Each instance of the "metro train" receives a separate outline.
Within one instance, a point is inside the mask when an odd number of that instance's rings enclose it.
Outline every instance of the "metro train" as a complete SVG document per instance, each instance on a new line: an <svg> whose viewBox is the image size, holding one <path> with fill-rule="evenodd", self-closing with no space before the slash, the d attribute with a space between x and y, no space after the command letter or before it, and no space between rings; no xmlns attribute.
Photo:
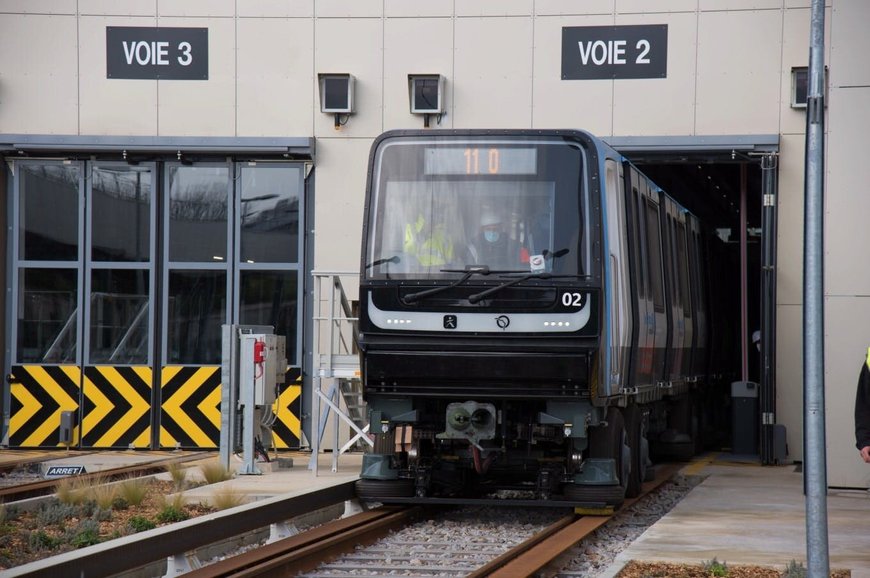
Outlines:
<svg viewBox="0 0 870 578"><path fill-rule="evenodd" d="M361 499L382 501L489 500L511 496L537 502L619 506L626 497L637 496L657 457L687 459L700 445L698 397L705 385L708 368L710 328L706 236L698 219L657 186L621 154L588 132L573 130L447 130L389 131L376 139L371 150L365 202L359 302L359 355L374 447L364 457L357 493Z"/></svg>

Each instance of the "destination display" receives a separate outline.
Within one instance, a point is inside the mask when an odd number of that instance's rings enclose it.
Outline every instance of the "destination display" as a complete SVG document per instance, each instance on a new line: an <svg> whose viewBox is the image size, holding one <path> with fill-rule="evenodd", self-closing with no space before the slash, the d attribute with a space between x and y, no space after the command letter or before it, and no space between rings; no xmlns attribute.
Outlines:
<svg viewBox="0 0 870 578"><path fill-rule="evenodd" d="M537 148L512 148L481 145L457 148L451 147L431 147L425 149L424 166L424 175L533 175L537 173Z"/></svg>

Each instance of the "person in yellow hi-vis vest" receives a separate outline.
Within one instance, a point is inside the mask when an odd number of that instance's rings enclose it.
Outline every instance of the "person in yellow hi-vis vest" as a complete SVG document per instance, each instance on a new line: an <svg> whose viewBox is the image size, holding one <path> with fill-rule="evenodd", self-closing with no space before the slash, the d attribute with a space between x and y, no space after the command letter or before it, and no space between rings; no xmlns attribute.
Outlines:
<svg viewBox="0 0 870 578"><path fill-rule="evenodd" d="M444 225L440 223L429 227L423 215L419 215L415 222L405 224L404 247L405 253L415 256L423 267L443 266L453 261L454 255L453 241L449 236Z"/></svg>

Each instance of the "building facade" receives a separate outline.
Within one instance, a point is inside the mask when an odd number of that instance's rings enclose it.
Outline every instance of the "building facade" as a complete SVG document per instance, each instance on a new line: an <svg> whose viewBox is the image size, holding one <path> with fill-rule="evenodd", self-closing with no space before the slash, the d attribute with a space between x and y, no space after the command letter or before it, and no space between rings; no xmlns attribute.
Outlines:
<svg viewBox="0 0 870 578"><path fill-rule="evenodd" d="M592 0L435 0L421 4L399 0L147 0L0 0L0 185L5 201L5 380L4 407L6 442L13 447L56 446L56 412L77 411L83 447L213 447L217 446L221 323L269 324L288 337L289 372L280 401L279 445L298 446L307 417L303 388L305 293L311 270L358 270L362 207L369 145L384 130L406 128L582 128L599 135L664 181L668 167L718 167L723 188L742 189L729 163L746 164L750 212L759 210L764 171L775 170L775 270L774 324L776 421L786 426L789 458L802 460L802 286L805 111L800 100L801 70L809 63L810 0ZM851 417L858 371L870 341L870 325L853 321L870 317L870 272L862 266L864 189L870 178L870 165L861 161L863 138L870 129L870 39L864 32L870 8L863 0L831 0L826 11L825 315L828 482L836 486L868 487L870 476L854 451ZM353 78L352 114L321 112L320 75ZM438 114L413 114L409 75L430 75L444 81ZM760 289L750 290L750 331L761 321ZM750 264L749 285L759 286L761 264Z"/></svg>

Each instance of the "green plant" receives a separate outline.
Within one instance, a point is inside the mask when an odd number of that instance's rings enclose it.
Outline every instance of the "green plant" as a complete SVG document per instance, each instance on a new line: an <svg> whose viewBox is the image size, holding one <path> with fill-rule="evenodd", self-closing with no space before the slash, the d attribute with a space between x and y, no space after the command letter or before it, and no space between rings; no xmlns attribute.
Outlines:
<svg viewBox="0 0 870 578"><path fill-rule="evenodd" d="M803 565L803 564L792 559L786 567L784 571L781 575L784 578L804 578L808 575L808 571Z"/></svg>
<svg viewBox="0 0 870 578"><path fill-rule="evenodd" d="M170 498L164 498L163 508L156 516L157 521L161 523L168 523L186 520L189 516L185 510L184 496L180 494L176 494Z"/></svg>
<svg viewBox="0 0 870 578"><path fill-rule="evenodd" d="M214 460L201 465L200 464L200 469L207 484L213 484L228 480L232 478L232 472L222 464L216 460Z"/></svg>
<svg viewBox="0 0 870 578"><path fill-rule="evenodd" d="M118 484L118 495L125 500L129 505L136 506L140 505L146 496L148 489L148 484L140 478L129 478Z"/></svg>
<svg viewBox="0 0 870 578"><path fill-rule="evenodd" d="M78 527L73 530L73 534L69 541L70 544L76 548L80 548L96 544L101 541L99 531L99 524L96 520L89 519L82 520Z"/></svg>
<svg viewBox="0 0 870 578"><path fill-rule="evenodd" d="M142 516L132 516L128 521L128 526L135 532L140 532L156 528L156 524L152 521Z"/></svg>
<svg viewBox="0 0 870 578"><path fill-rule="evenodd" d="M31 532L28 537L28 543L31 549L38 551L53 549L58 544L58 540L49 535L44 530L36 530L38 531Z"/></svg>
<svg viewBox="0 0 870 578"><path fill-rule="evenodd" d="M82 506L71 504L55 502L47 502L40 505L36 515L36 520L39 526L63 525L67 521L73 518L82 517Z"/></svg>
<svg viewBox="0 0 870 578"><path fill-rule="evenodd" d="M172 523L186 520L189 516L185 511L171 504L167 504L156 516L159 523Z"/></svg>
<svg viewBox="0 0 870 578"><path fill-rule="evenodd" d="M714 557L712 560L704 562L703 565L704 571L715 577L724 577L728 575L729 571L726 562L720 562Z"/></svg>

